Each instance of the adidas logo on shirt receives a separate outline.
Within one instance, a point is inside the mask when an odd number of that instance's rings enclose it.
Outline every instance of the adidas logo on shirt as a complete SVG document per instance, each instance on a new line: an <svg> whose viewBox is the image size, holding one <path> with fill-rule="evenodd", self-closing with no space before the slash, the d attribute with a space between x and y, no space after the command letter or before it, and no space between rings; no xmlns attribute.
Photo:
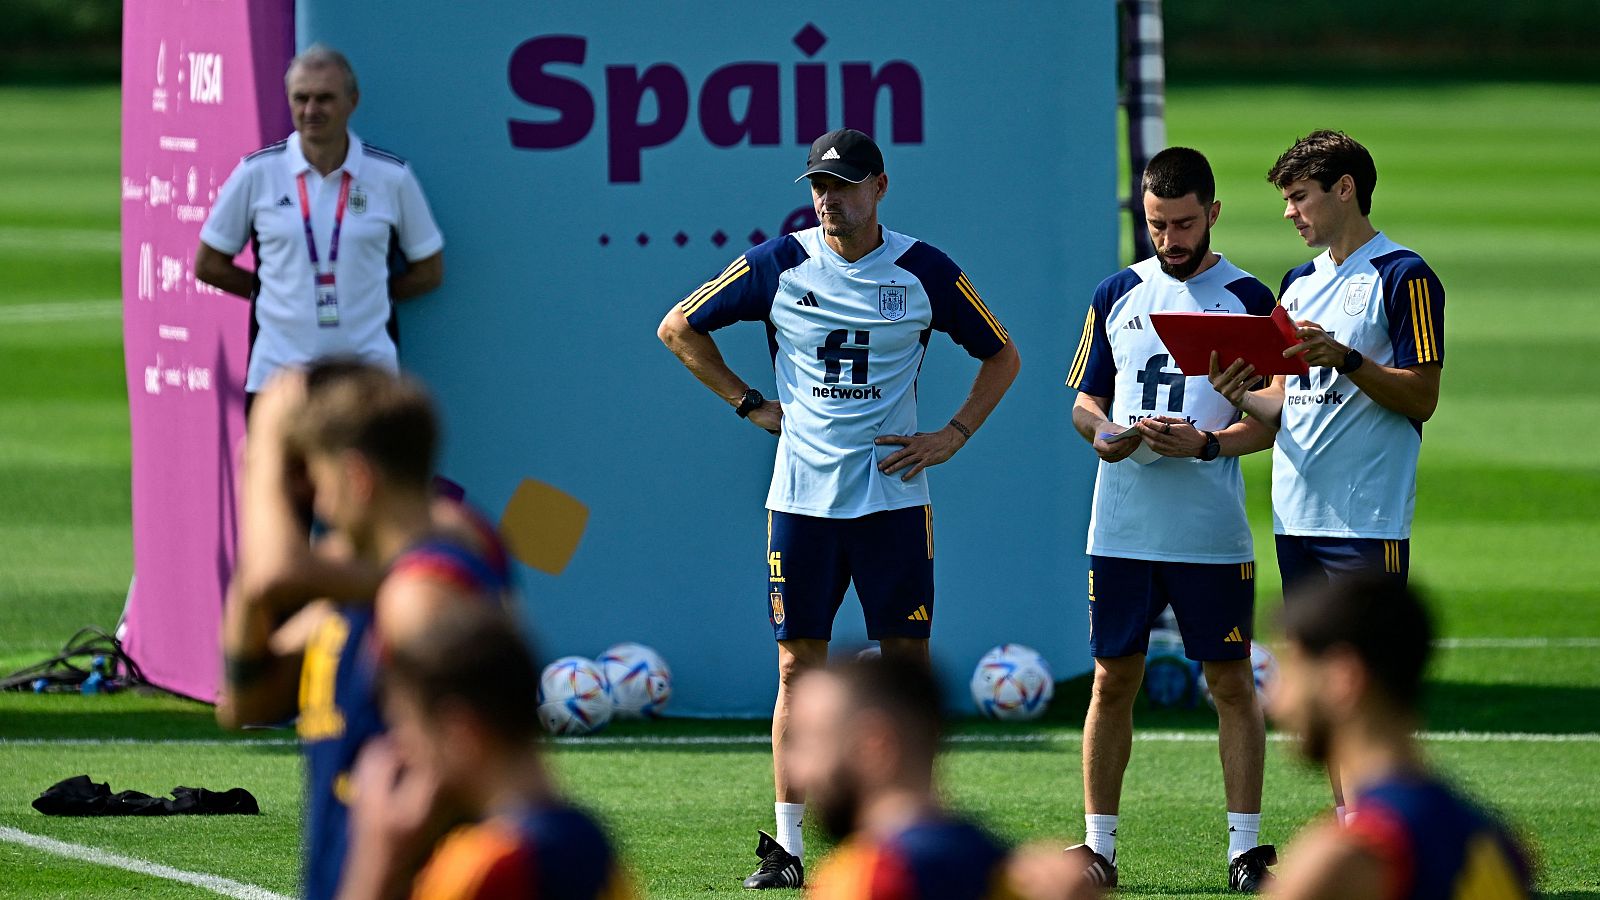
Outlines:
<svg viewBox="0 0 1600 900"><path fill-rule="evenodd" d="M822 160L832 160L841 159L840 155L835 148L830 147L822 156Z"/></svg>
<svg viewBox="0 0 1600 900"><path fill-rule="evenodd" d="M284 194L279 199L276 204L279 207L287 207L292 205L292 201L288 195Z"/></svg>
<svg viewBox="0 0 1600 900"><path fill-rule="evenodd" d="M801 299L797 301L797 305L808 307L818 307L819 304L813 292L808 291Z"/></svg>
<svg viewBox="0 0 1600 900"><path fill-rule="evenodd" d="M1144 327L1140 316L1136 316L1123 326L1124 330L1143 330Z"/></svg>

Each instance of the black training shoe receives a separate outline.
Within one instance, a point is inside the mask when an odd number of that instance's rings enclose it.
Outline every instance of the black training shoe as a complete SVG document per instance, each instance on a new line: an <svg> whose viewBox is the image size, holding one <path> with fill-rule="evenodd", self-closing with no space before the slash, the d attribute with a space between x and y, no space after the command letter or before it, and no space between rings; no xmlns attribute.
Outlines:
<svg viewBox="0 0 1600 900"><path fill-rule="evenodd" d="M743 881L743 888L755 890L782 888L801 888L804 883L804 869L802 859L788 852L772 835L758 830L759 838L756 853L761 860L758 869Z"/></svg>
<svg viewBox="0 0 1600 900"><path fill-rule="evenodd" d="M1065 848L1064 853L1081 856L1084 862L1084 877L1090 884L1100 888L1109 889L1117 887L1118 881L1117 867L1103 856L1093 851L1085 843Z"/></svg>
<svg viewBox="0 0 1600 900"><path fill-rule="evenodd" d="M1242 853L1231 861L1229 867L1229 888L1233 891L1252 894L1259 893L1272 883L1274 876L1268 871L1268 867L1277 864L1277 856L1273 845L1262 845Z"/></svg>

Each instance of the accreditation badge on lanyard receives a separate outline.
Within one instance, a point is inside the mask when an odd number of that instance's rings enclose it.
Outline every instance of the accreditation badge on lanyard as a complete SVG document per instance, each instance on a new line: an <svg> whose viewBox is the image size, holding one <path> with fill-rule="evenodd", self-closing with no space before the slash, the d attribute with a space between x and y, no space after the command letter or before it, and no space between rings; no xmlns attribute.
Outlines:
<svg viewBox="0 0 1600 900"><path fill-rule="evenodd" d="M348 200L352 178L348 172L342 172L340 191L338 196L328 254L328 268L325 273L321 267L315 244L311 220L311 209L306 183L306 175L302 172L298 177L298 190L307 247L314 278L314 295L316 316L319 327L327 328L338 327L340 323L335 274L342 224Z"/></svg>

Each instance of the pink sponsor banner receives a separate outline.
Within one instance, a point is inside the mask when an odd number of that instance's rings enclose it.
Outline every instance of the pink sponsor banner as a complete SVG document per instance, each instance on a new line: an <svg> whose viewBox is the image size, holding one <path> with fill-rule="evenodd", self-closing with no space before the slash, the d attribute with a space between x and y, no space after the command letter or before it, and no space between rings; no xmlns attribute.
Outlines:
<svg viewBox="0 0 1600 900"><path fill-rule="evenodd" d="M134 579L124 617L124 644L154 684L208 702L215 697L220 669L218 629L225 590L234 560L237 455L244 431L243 390L250 304L195 281L193 262L198 235L219 189L242 156L290 132L281 78L293 48L293 0L125 0L122 87L122 269L125 363L131 422Z"/></svg>

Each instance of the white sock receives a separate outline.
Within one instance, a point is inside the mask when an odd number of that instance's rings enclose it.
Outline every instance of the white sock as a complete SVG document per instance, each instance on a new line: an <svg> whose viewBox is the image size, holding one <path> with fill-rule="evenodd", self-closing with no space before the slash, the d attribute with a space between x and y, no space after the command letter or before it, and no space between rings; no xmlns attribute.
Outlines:
<svg viewBox="0 0 1600 900"><path fill-rule="evenodd" d="M1229 811L1227 814L1229 849L1229 858L1230 862L1245 852L1259 845L1261 813L1251 814L1237 813Z"/></svg>
<svg viewBox="0 0 1600 900"><path fill-rule="evenodd" d="M1335 814L1336 824L1343 826L1346 822L1346 807L1343 805L1337 805L1335 808Z"/></svg>
<svg viewBox="0 0 1600 900"><path fill-rule="evenodd" d="M1116 836L1118 815L1114 814L1105 815L1085 814L1086 836L1085 842L1091 850L1105 858L1108 862L1115 863Z"/></svg>
<svg viewBox="0 0 1600 900"><path fill-rule="evenodd" d="M776 824L776 840L792 855L802 858L804 852L801 822L805 807L805 803L795 803L775 802Z"/></svg>

